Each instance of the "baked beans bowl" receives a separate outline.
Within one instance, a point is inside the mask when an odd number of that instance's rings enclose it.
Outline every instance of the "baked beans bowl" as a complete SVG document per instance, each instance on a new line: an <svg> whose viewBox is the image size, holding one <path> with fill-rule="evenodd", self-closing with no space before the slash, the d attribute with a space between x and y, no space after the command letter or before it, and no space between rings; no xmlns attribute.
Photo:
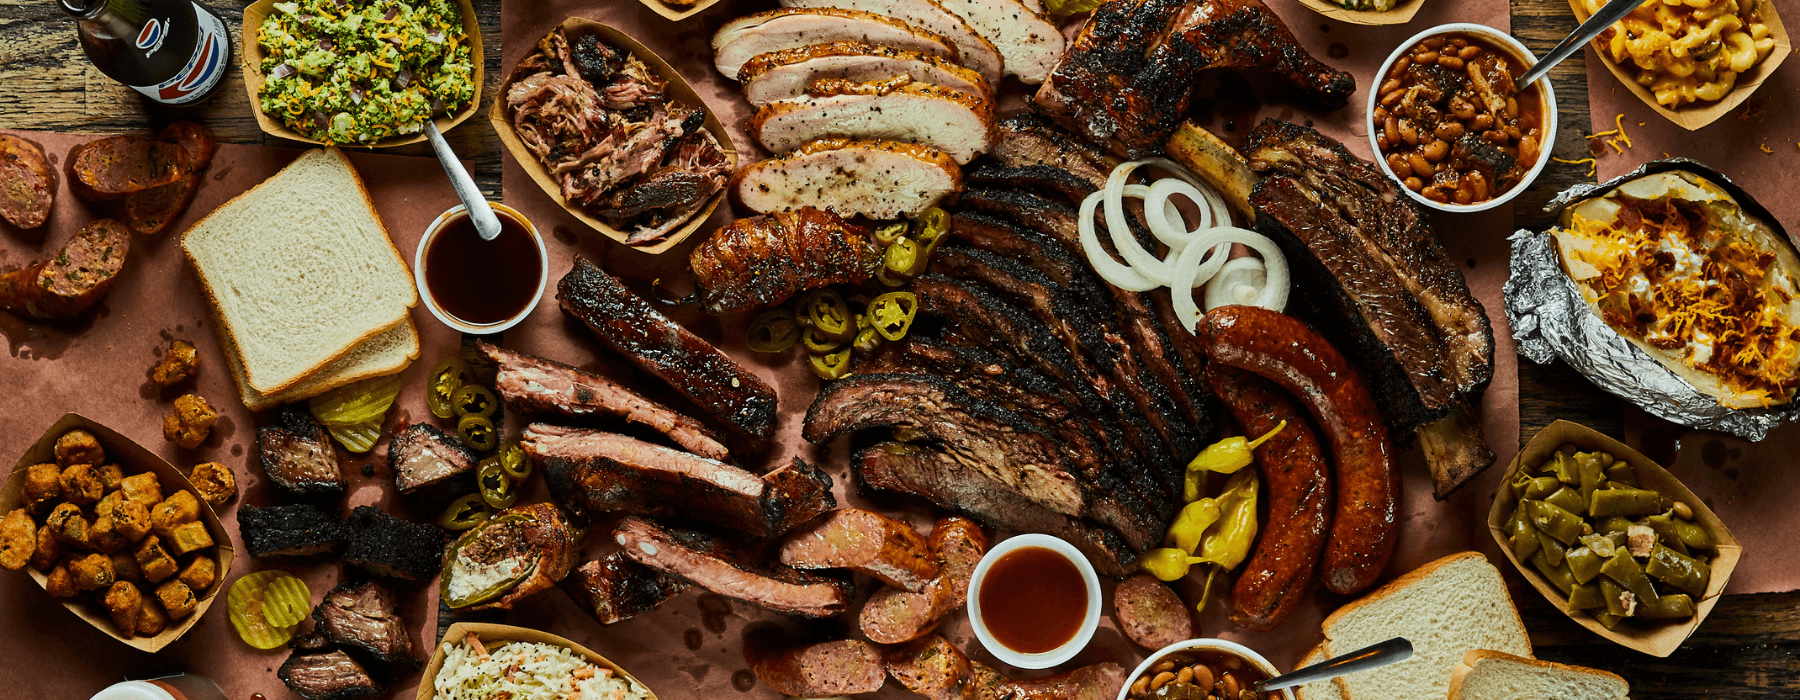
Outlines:
<svg viewBox="0 0 1800 700"><path fill-rule="evenodd" d="M1550 160L1558 121L1554 93L1547 78L1523 87L1512 82L1537 62L1529 50L1511 36L1483 25L1456 22L1428 29L1403 42L1380 68L1366 110L1369 139L1379 168L1399 183L1414 200L1435 210L1476 213L1512 200L1536 178Z"/></svg>
<svg viewBox="0 0 1800 700"><path fill-rule="evenodd" d="M1117 695L1117 700L1295 700L1292 692L1285 689L1257 694L1249 689L1253 684L1280 675L1280 671L1260 654L1242 645L1222 639L1190 639L1167 646L1148 657L1127 678L1127 682Z"/></svg>

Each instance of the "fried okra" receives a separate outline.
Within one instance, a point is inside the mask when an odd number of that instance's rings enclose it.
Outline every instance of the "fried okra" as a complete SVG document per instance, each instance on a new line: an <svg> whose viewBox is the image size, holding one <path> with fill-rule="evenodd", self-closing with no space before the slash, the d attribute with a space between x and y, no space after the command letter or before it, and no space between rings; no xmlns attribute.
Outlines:
<svg viewBox="0 0 1800 700"><path fill-rule="evenodd" d="M120 535L129 543L135 543L142 540L153 528L149 508L136 500L122 500L110 510L110 517Z"/></svg>
<svg viewBox="0 0 1800 700"><path fill-rule="evenodd" d="M124 636L131 636L135 631L144 603L144 598L140 590L129 581L115 581L106 592L103 601L111 616L114 624Z"/></svg>
<svg viewBox="0 0 1800 700"><path fill-rule="evenodd" d="M171 542L172 547L177 555L185 555L213 545L214 541L203 522L191 522L175 528Z"/></svg>
<svg viewBox="0 0 1800 700"><path fill-rule="evenodd" d="M138 502L150 509L163 500L162 493L158 479L154 473L146 472L125 477L120 484L120 491L125 499Z"/></svg>
<svg viewBox="0 0 1800 700"><path fill-rule="evenodd" d="M199 360L195 346L185 340L174 340L165 355L150 371L150 377L153 382L162 387L169 387L195 375L199 367Z"/></svg>
<svg viewBox="0 0 1800 700"><path fill-rule="evenodd" d="M35 550L31 558L30 565L36 570L46 572L52 569L58 561L62 559L67 551L67 546L48 525L38 529Z"/></svg>
<svg viewBox="0 0 1800 700"><path fill-rule="evenodd" d="M142 571L137 562L134 551L120 551L110 555L116 581L130 581L134 583L140 583L144 581Z"/></svg>
<svg viewBox="0 0 1800 700"><path fill-rule="evenodd" d="M54 508L46 519L46 527L51 528L62 541L77 548L89 548L89 522L83 514L79 507L71 503L61 503Z"/></svg>
<svg viewBox="0 0 1800 700"><path fill-rule="evenodd" d="M193 394L187 394L177 398L174 402L174 414L165 417L163 430L165 439L187 449L196 448L206 440L219 415L203 397Z"/></svg>
<svg viewBox="0 0 1800 700"><path fill-rule="evenodd" d="M106 555L95 553L73 560L69 565L69 570L74 579L76 589L84 591L100 590L110 586L116 581L110 558Z"/></svg>
<svg viewBox="0 0 1800 700"><path fill-rule="evenodd" d="M216 508L224 505L237 495L237 488L234 475L228 467L218 462L210 462L196 465L190 473L190 480L203 499L209 504Z"/></svg>
<svg viewBox="0 0 1800 700"><path fill-rule="evenodd" d="M197 605L197 599L192 589L178 579L172 579L163 583L156 588L156 596L171 619L178 620L184 618L193 612Z"/></svg>
<svg viewBox="0 0 1800 700"><path fill-rule="evenodd" d="M75 464L64 468L59 478L63 499L68 502L78 505L90 505L100 500L105 492L104 486L94 466L85 464Z"/></svg>
<svg viewBox="0 0 1800 700"><path fill-rule="evenodd" d="M140 613L135 625L135 633L146 636L153 636L159 634L167 627L168 617L157 600L153 597L146 597L143 601Z"/></svg>
<svg viewBox="0 0 1800 700"><path fill-rule="evenodd" d="M165 540L173 540L175 529L183 525L197 521L199 512L199 503L192 493L185 491L177 491L151 509L151 523L153 532Z"/></svg>
<svg viewBox="0 0 1800 700"><path fill-rule="evenodd" d="M62 498L61 477L62 467L53 463L46 463L29 466L22 489L24 505L33 513L40 514L48 511Z"/></svg>
<svg viewBox="0 0 1800 700"><path fill-rule="evenodd" d="M77 595L78 591L72 574L69 569L69 564L57 564L46 574L45 591L54 598L62 599L71 598Z"/></svg>
<svg viewBox="0 0 1800 700"><path fill-rule="evenodd" d="M30 562L36 550L38 530L36 523L24 509L15 509L0 518L0 567L9 570L22 569Z"/></svg>
<svg viewBox="0 0 1800 700"><path fill-rule="evenodd" d="M194 591L205 591L210 589L217 579L217 562L211 557L203 554L195 557L181 570L177 577Z"/></svg>
<svg viewBox="0 0 1800 700"><path fill-rule="evenodd" d="M105 554L111 554L125 548L129 543L118 531L115 521L110 515L97 516L88 530L88 545L90 549Z"/></svg>
<svg viewBox="0 0 1800 700"><path fill-rule="evenodd" d="M140 543L134 553L142 574L147 581L160 582L178 573L178 564L162 545L160 539L153 534Z"/></svg>
<svg viewBox="0 0 1800 700"><path fill-rule="evenodd" d="M55 444L54 453L58 465L65 468L80 464L95 466L105 463L105 454L96 437L87 431L76 429L62 435Z"/></svg>
<svg viewBox="0 0 1800 700"><path fill-rule="evenodd" d="M122 467L117 464L106 464L95 469L95 473L102 485L104 492L112 492L120 488L124 476Z"/></svg>

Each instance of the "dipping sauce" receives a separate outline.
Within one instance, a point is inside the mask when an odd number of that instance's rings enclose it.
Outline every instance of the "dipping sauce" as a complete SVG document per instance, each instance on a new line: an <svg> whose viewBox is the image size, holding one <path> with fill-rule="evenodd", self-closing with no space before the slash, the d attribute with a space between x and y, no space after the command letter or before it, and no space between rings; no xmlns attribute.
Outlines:
<svg viewBox="0 0 1800 700"><path fill-rule="evenodd" d="M1086 585L1081 571L1062 554L1048 547L1021 547L996 559L986 573L978 594L982 620L991 636L1003 646L1021 654L1035 654L1053 651L1072 640L1081 629L1088 605Z"/></svg>
<svg viewBox="0 0 1800 700"><path fill-rule="evenodd" d="M443 312L467 325L480 326L497 324L511 319L527 307L538 292L544 273L537 246L526 226L501 207L494 208L501 225L500 235L491 241L482 240L467 214L460 214L446 222L429 243L423 259L424 278L431 297Z"/></svg>
<svg viewBox="0 0 1800 700"><path fill-rule="evenodd" d="M1377 89L1378 101L1372 118L1382 159L1407 188L1437 203L1465 205L1491 200L1519 185L1537 162L1543 150L1544 96L1536 84L1521 88L1513 81L1528 70L1520 59L1481 36L1465 32L1452 32L1425 38L1396 60Z"/></svg>

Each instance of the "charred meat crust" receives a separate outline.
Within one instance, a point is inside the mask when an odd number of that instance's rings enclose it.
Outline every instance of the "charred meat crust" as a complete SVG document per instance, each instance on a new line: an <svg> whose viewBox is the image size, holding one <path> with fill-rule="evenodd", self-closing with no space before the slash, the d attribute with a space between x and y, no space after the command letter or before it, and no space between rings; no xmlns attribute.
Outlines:
<svg viewBox="0 0 1800 700"><path fill-rule="evenodd" d="M577 257L572 270L558 283L558 299L566 312L584 322L605 345L670 385L702 411L730 430L750 451L761 452L773 431L777 403L775 390L763 380L629 291L621 282L586 259Z"/></svg>
<svg viewBox="0 0 1800 700"><path fill-rule="evenodd" d="M321 638L314 637L305 645L316 648L297 648L277 670L276 675L291 691L305 700L347 700L380 696L385 690L371 676L365 667L343 651L330 648Z"/></svg>
<svg viewBox="0 0 1800 700"><path fill-rule="evenodd" d="M808 206L792 212L777 212L764 216L741 219L719 230L693 250L689 259L704 309L713 314L740 313L780 303L799 291L837 284L862 284L881 267L881 252L868 229L847 223L833 212Z"/></svg>
<svg viewBox="0 0 1800 700"><path fill-rule="evenodd" d="M764 564L743 544L706 531L666 526L633 515L619 521L613 532L614 539L621 545L626 556L646 566L678 576L715 593L758 605L774 611L807 617L828 617L842 612L849 604L852 586L847 581L799 572L779 564Z"/></svg>
<svg viewBox="0 0 1800 700"><path fill-rule="evenodd" d="M620 552L614 552L579 567L558 584L578 606L603 625L610 625L650 611L689 588L692 584L681 578L637 563Z"/></svg>
<svg viewBox="0 0 1800 700"><path fill-rule="evenodd" d="M561 503L593 511L689 518L759 537L772 537L835 506L830 477L800 459L762 477L731 465L613 433L596 430L534 424L526 429L522 443L528 455L542 468L554 498Z"/></svg>
<svg viewBox="0 0 1800 700"><path fill-rule="evenodd" d="M399 519L376 506L356 506L348 520L349 545L344 557L345 562L380 576L411 581L428 580L438 573L442 564L443 531L435 525L414 523Z"/></svg>
<svg viewBox="0 0 1800 700"><path fill-rule="evenodd" d="M1280 244L1298 276L1330 282L1296 290L1322 331L1366 373L1394 434L1403 435L1448 414L1456 405L1479 396L1491 380L1495 349L1490 321L1425 220L1424 212L1370 165L1312 129L1270 119L1248 135L1245 152L1262 177L1251 198L1258 211L1257 228Z"/></svg>
<svg viewBox="0 0 1800 700"><path fill-rule="evenodd" d="M349 538L349 529L337 516L310 504L297 504L259 508L247 505L240 508L237 515L243 540L253 558L281 557L301 557L336 552Z"/></svg>
<svg viewBox="0 0 1800 700"><path fill-rule="evenodd" d="M283 490L296 495L329 497L341 495L347 486L347 481L340 472L335 451L325 430L304 407L289 404L278 411L272 423L258 429L258 443L260 463L265 474L272 482Z"/></svg>
<svg viewBox="0 0 1800 700"><path fill-rule="evenodd" d="M729 459L729 451L723 443L723 438L698 420L645 397L605 377L550 360L479 342L478 348L498 365L495 389L510 408L529 413L558 415L575 418L597 415L612 416L656 430L687 450L712 459L723 461Z"/></svg>
<svg viewBox="0 0 1800 700"><path fill-rule="evenodd" d="M1136 553L1116 531L1056 512L1024 496L947 453L934 448L898 443L881 443L856 453L850 462L863 492L874 490L904 493L918 496L947 509L960 512L996 529L1051 534L1065 539L1089 557L1098 572L1111 576L1123 576L1136 564Z"/></svg>

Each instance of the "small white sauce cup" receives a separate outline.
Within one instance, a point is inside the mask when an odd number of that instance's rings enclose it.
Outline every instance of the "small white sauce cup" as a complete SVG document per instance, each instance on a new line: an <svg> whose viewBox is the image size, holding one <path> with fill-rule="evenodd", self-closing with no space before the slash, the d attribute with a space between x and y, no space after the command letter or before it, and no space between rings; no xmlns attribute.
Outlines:
<svg viewBox="0 0 1800 700"><path fill-rule="evenodd" d="M415 251L412 268L416 287L421 300L432 315L447 326L462 333L482 335L499 333L513 327L529 316L539 303L547 286L548 264L546 244L532 222L521 213L503 204L489 201L497 216L509 218L521 225L534 243L539 258L539 279L536 291L528 304L514 316L495 324L475 325L464 322L441 308L433 296L427 283L425 258L430 245L449 222L459 217L466 216L466 205L458 204L440 215L427 227ZM495 274L508 274L497 270Z"/></svg>
<svg viewBox="0 0 1800 700"><path fill-rule="evenodd" d="M1149 656L1128 675L1117 696L1117 700L1127 700L1131 686L1142 675L1168 655L1183 651L1207 651L1223 653L1239 657L1260 670L1270 678L1276 677L1282 673L1272 663L1255 651L1238 643L1216 638L1196 638L1175 643L1161 649ZM1276 691L1285 700L1294 700L1295 696L1289 688Z"/></svg>
<svg viewBox="0 0 1800 700"><path fill-rule="evenodd" d="M1388 165L1378 142L1379 131L1374 120L1374 112L1379 102L1379 87L1400 57L1423 40L1436 35L1458 32L1473 34L1489 41L1493 47L1508 51L1526 70L1537 64L1537 59L1527 47L1511 36L1491 27L1472 23L1452 23L1429 28L1402 42L1382 64L1370 85L1365 113L1365 124L1376 167L1396 183L1399 189L1416 202L1431 209L1456 213L1468 213L1488 210L1510 201L1526 190L1552 159L1558 124L1558 112L1551 82L1547 77L1538 79L1537 83L1543 99L1542 132L1537 160L1521 181L1505 192L1491 199L1466 205L1436 202L1410 190Z"/></svg>
<svg viewBox="0 0 1800 700"><path fill-rule="evenodd" d="M973 571L967 603L968 616L976 636L987 650L1004 663L1023 669L1045 669L1064 663L1080 652L1090 641L1098 626L1101 607L1101 592L1097 576L1090 562L1079 550L1060 538L1041 534L1023 534L1008 539L989 549ZM1082 623L1074 636L1061 646L1046 652L1030 654L1017 652L1002 645L990 633L982 616L980 602L982 587L988 572L999 559L1016 550L1031 547L1040 547L1052 550L1071 562L1082 576L1086 593L1087 605Z"/></svg>

